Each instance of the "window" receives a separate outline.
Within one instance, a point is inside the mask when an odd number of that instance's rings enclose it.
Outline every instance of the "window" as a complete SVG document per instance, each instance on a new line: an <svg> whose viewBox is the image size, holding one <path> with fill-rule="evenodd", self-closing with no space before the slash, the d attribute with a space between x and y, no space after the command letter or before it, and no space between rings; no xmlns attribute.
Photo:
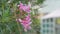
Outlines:
<svg viewBox="0 0 60 34"><path fill-rule="evenodd" d="M47 28L47 33L49 33L49 30Z"/></svg>
<svg viewBox="0 0 60 34"><path fill-rule="evenodd" d="M53 18L50 18L51 22L53 22Z"/></svg>
<svg viewBox="0 0 60 34"><path fill-rule="evenodd" d="M43 23L45 23L45 19L43 19Z"/></svg>
<svg viewBox="0 0 60 34"><path fill-rule="evenodd" d="M46 26L44 23L43 25L44 29Z"/></svg>
<svg viewBox="0 0 60 34"><path fill-rule="evenodd" d="M51 30L51 33L53 33L53 30Z"/></svg>
<svg viewBox="0 0 60 34"><path fill-rule="evenodd" d="M47 24L49 21L49 19L47 19Z"/></svg>
<svg viewBox="0 0 60 34"><path fill-rule="evenodd" d="M52 27L53 27L53 24L49 25Z"/></svg>
<svg viewBox="0 0 60 34"><path fill-rule="evenodd" d="M47 31L43 30L43 34L44 33Z"/></svg>
<svg viewBox="0 0 60 34"><path fill-rule="evenodd" d="M51 26L48 24L43 24L44 29L46 27L47 28Z"/></svg>
<svg viewBox="0 0 60 34"><path fill-rule="evenodd" d="M49 24L46 24L47 27L49 27Z"/></svg>

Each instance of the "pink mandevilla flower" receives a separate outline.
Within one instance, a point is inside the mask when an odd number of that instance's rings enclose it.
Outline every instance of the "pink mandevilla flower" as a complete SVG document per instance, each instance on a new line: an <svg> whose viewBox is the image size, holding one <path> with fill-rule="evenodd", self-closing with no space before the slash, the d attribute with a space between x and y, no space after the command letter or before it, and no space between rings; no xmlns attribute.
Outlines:
<svg viewBox="0 0 60 34"><path fill-rule="evenodd" d="M27 15L29 16L25 16L27 17L22 20L20 18L19 20L24 28L25 31L32 29L31 28L30 24L32 23L30 17L30 15Z"/></svg>
<svg viewBox="0 0 60 34"><path fill-rule="evenodd" d="M30 6L29 5L25 5L22 3L20 3L19 6L19 10L21 10L27 12L28 14L24 19L19 19L21 18L17 19L16 20L21 23L24 28L25 31L32 29L31 28L30 24L32 23L31 20L29 12L30 14L31 9L30 11Z"/></svg>
<svg viewBox="0 0 60 34"><path fill-rule="evenodd" d="M25 5L21 3L19 5L19 9L24 11L28 13L30 13L31 9L30 11L30 6L29 5Z"/></svg>

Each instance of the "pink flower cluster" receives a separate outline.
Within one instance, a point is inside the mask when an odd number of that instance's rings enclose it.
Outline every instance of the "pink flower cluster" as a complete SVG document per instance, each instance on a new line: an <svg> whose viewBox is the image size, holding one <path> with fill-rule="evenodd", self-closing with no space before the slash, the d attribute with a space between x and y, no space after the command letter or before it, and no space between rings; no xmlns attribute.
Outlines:
<svg viewBox="0 0 60 34"><path fill-rule="evenodd" d="M31 28L30 24L32 23L30 17L30 15L27 15L23 20L19 19L18 19L20 23L21 21L22 26L23 26L25 31L32 29Z"/></svg>
<svg viewBox="0 0 60 34"><path fill-rule="evenodd" d="M29 14L27 16L26 15L24 19L20 19L20 18L16 20L19 21L21 23L24 28L24 31L30 30L31 28L30 24L32 23L31 20L29 12L30 14L30 7L27 5L23 5L25 4L20 3L19 8L19 10L24 11ZM22 16L23 16L23 15L22 14Z"/></svg>
<svg viewBox="0 0 60 34"><path fill-rule="evenodd" d="M20 2L19 9L24 11L28 13L30 13L30 6L29 5L25 5L21 3Z"/></svg>

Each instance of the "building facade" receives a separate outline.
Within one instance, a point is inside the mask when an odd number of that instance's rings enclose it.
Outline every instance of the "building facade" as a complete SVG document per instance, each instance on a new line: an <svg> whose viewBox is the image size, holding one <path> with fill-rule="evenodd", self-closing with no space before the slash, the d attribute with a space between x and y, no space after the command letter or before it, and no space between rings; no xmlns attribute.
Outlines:
<svg viewBox="0 0 60 34"><path fill-rule="evenodd" d="M41 33L42 34L60 34L60 9L56 9L58 10L55 10L51 13L47 15L42 17L41 20L41 31L40 29Z"/></svg>
<svg viewBox="0 0 60 34"><path fill-rule="evenodd" d="M50 19L42 19L41 26L41 34L55 34L55 24L53 19L52 18Z"/></svg>

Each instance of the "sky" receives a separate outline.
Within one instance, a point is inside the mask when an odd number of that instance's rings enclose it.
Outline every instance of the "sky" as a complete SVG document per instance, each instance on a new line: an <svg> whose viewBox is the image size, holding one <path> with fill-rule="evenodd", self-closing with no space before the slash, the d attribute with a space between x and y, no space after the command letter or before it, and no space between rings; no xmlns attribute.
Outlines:
<svg viewBox="0 0 60 34"><path fill-rule="evenodd" d="M60 0L45 0L43 4L43 5L47 5L45 6L44 7L39 9L41 12L51 12L55 10L60 8Z"/></svg>

